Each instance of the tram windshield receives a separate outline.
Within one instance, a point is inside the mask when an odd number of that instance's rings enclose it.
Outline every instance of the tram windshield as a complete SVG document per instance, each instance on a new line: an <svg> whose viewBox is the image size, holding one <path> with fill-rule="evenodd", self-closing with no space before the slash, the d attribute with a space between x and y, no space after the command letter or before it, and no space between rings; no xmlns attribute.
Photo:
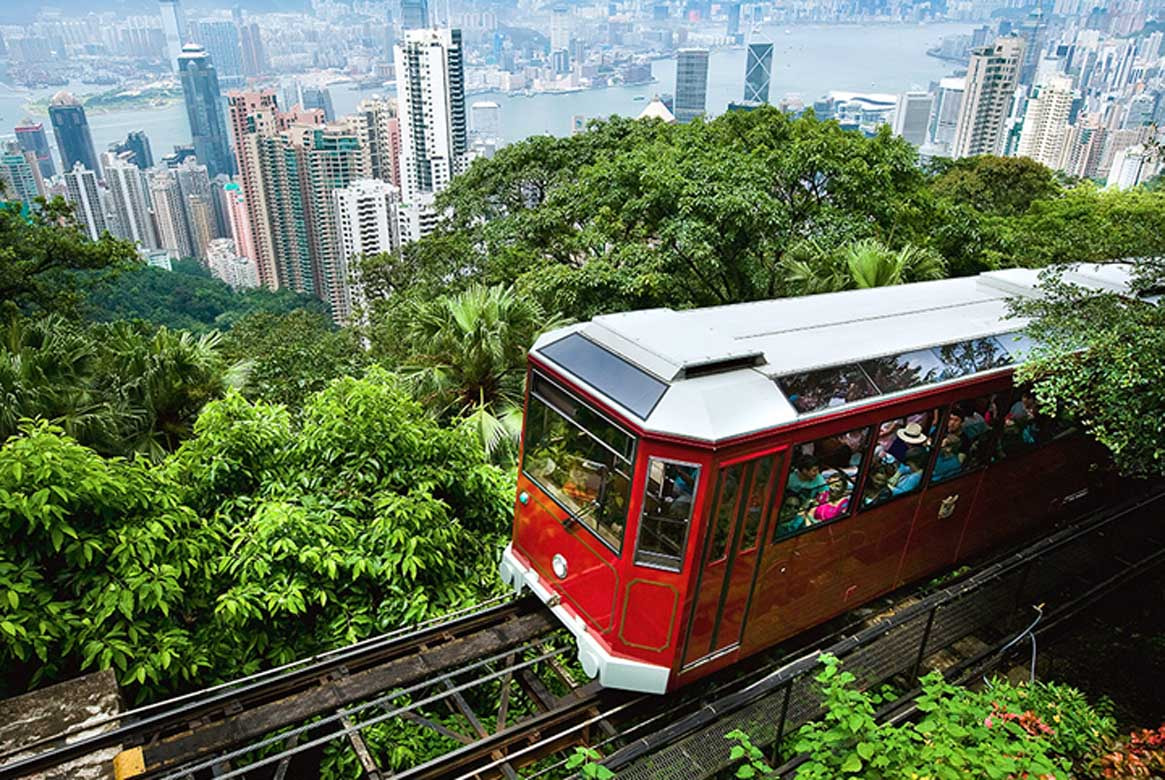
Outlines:
<svg viewBox="0 0 1165 780"><path fill-rule="evenodd" d="M620 553L628 509L635 441L631 435L569 393L537 374L533 374L525 428L523 472L616 552Z"/></svg>

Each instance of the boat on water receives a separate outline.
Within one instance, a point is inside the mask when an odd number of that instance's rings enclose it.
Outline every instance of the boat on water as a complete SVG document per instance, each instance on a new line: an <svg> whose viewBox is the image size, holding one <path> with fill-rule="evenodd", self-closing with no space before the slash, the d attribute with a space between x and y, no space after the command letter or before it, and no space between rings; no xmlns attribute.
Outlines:
<svg viewBox="0 0 1165 780"><path fill-rule="evenodd" d="M646 100L645 96L641 95L635 95L632 99L633 101L637 101L638 102Z"/></svg>

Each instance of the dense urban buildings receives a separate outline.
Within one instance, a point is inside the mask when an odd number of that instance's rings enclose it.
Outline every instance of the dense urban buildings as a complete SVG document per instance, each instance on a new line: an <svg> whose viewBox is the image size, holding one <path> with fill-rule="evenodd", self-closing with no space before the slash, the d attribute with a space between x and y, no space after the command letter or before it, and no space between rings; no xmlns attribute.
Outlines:
<svg viewBox="0 0 1165 780"><path fill-rule="evenodd" d="M984 154L998 154L1003 151L1005 124L1014 96L1024 49L1024 41L1017 37L999 38L993 45L976 49L972 54L967 74L965 87L951 148L951 156L955 158Z"/></svg>

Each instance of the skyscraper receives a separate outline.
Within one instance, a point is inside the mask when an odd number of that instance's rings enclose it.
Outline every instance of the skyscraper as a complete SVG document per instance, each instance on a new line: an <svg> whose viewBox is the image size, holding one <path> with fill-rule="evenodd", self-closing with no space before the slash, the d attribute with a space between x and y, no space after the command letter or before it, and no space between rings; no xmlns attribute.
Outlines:
<svg viewBox="0 0 1165 780"><path fill-rule="evenodd" d="M263 76L269 71L269 65L265 48L258 25L254 23L244 23L240 21L238 25L239 30L243 72L245 76Z"/></svg>
<svg viewBox="0 0 1165 780"><path fill-rule="evenodd" d="M234 21L224 20L203 20L192 26L193 39L206 50L215 66L221 86L239 87L243 81L243 62L239 31Z"/></svg>
<svg viewBox="0 0 1165 780"><path fill-rule="evenodd" d="M110 144L109 151L120 158L132 163L142 170L146 170L153 167L154 161L148 138L143 131L132 131L127 134L126 141Z"/></svg>
<svg viewBox="0 0 1165 780"><path fill-rule="evenodd" d="M304 109L318 109L324 112L325 121L330 122L335 121L335 114L330 91L323 87L300 87L299 102Z"/></svg>
<svg viewBox="0 0 1165 780"><path fill-rule="evenodd" d="M930 120L930 138L937 155L948 156L950 147L953 142L965 89L965 79L961 77L947 77L940 80Z"/></svg>
<svg viewBox="0 0 1165 780"><path fill-rule="evenodd" d="M676 89L673 112L678 122L685 123L705 113L708 75L708 62L709 52L705 49L681 49L677 55Z"/></svg>
<svg viewBox="0 0 1165 780"><path fill-rule="evenodd" d="M0 200L15 200L31 205L36 197L45 197L45 186L35 152L21 149L18 144L12 143L0 156L0 181L3 185L3 192L0 192Z"/></svg>
<svg viewBox="0 0 1165 780"><path fill-rule="evenodd" d="M198 44L186 44L178 61L188 118L196 155L207 167L212 177L222 173L233 175L235 171L234 161L232 157L222 107L222 98L215 67L206 51Z"/></svg>
<svg viewBox="0 0 1165 780"><path fill-rule="evenodd" d="M63 170L72 171L77 162L100 179L100 170L84 108L70 92L57 92L50 102L49 111L50 121L53 127L58 150L62 158Z"/></svg>
<svg viewBox="0 0 1165 780"><path fill-rule="evenodd" d="M55 175L55 169L43 123L36 122L26 117L20 124L15 127L15 133L18 144L22 150L31 151L35 154L42 177L49 178Z"/></svg>
<svg viewBox="0 0 1165 780"><path fill-rule="evenodd" d="M744 88L744 102L749 103L767 103L769 99L773 51L773 44L769 42L756 42L748 44Z"/></svg>
<svg viewBox="0 0 1165 780"><path fill-rule="evenodd" d="M400 185L400 153L401 143L400 122L397 115L395 102L387 99L371 98L361 101L357 106L357 112L364 117L365 127L365 143L369 150L371 167L370 174L371 178L391 183L399 189Z"/></svg>
<svg viewBox="0 0 1165 780"><path fill-rule="evenodd" d="M549 39L551 52L569 49L571 32L569 9L565 4L557 4L552 7L551 14Z"/></svg>
<svg viewBox="0 0 1165 780"><path fill-rule="evenodd" d="M993 45L972 50L966 78L966 85L950 154L955 158L985 154L1000 154L1006 139L1006 122L1017 85L1024 47L1023 40L1016 37L998 38Z"/></svg>
<svg viewBox="0 0 1165 780"><path fill-rule="evenodd" d="M250 222L243 192L239 184L232 182L225 185L223 189L228 199L228 213L230 228L230 233L237 255L249 259L253 264L255 259L255 251ZM256 284L258 284L258 271L256 265Z"/></svg>
<svg viewBox="0 0 1165 780"><path fill-rule="evenodd" d="M401 25L403 30L424 29L429 27L430 23L428 4L427 0L401 0Z"/></svg>
<svg viewBox="0 0 1165 780"><path fill-rule="evenodd" d="M235 290L258 287L258 277L253 261L239 254L232 240L223 238L212 241L207 249L207 264L212 274Z"/></svg>
<svg viewBox="0 0 1165 780"><path fill-rule="evenodd" d="M730 2L725 9L727 17L726 35L737 43L741 33L741 2Z"/></svg>
<svg viewBox="0 0 1165 780"><path fill-rule="evenodd" d="M95 172L86 168L79 162L74 164L73 168L64 174L67 200L74 205L75 216L78 222L92 240L97 240L107 229L107 224L101 189Z"/></svg>
<svg viewBox="0 0 1165 780"><path fill-rule="evenodd" d="M170 169L156 169L150 178L150 189L156 222L160 247L170 252L172 257L181 258L195 257L195 252L185 215L186 206L175 175Z"/></svg>
<svg viewBox="0 0 1165 780"><path fill-rule="evenodd" d="M402 225L402 235L413 241L429 233L435 224L435 215L431 207L434 195L445 189L452 177L464 171L468 165L468 142L461 35L459 30L409 30L402 45L395 49L401 117L401 177L404 207L407 211L407 230Z"/></svg>
<svg viewBox="0 0 1165 780"><path fill-rule="evenodd" d="M179 0L159 0L159 4L165 38L168 64L171 70L177 72L178 68L178 59L182 52L182 48L187 38L187 33L185 19Z"/></svg>
<svg viewBox="0 0 1165 780"><path fill-rule="evenodd" d="M1030 158L1053 169L1061 169L1068 132L1069 119L1075 97L1073 81L1069 76L1053 76L1035 88L1025 111L1017 152L1018 156Z"/></svg>
<svg viewBox="0 0 1165 780"><path fill-rule="evenodd" d="M1158 175L1162 169L1162 161L1159 155L1148 149L1142 144L1117 150L1114 155L1110 171L1106 181L1106 187L1126 190L1144 183Z"/></svg>
<svg viewBox="0 0 1165 780"><path fill-rule="evenodd" d="M261 147L261 140L277 133L280 128L281 117L278 111L274 91L267 90L260 92L231 93L228 97L231 125L236 144L236 152L243 199L249 223L250 242L237 244L239 250L255 261L261 285L268 289L279 290L281 283L276 270L272 236L270 231L262 171L264 159Z"/></svg>
<svg viewBox="0 0 1165 780"><path fill-rule="evenodd" d="M933 100L931 93L924 91L910 91L899 95L894 117L893 130L894 134L902 137L916 147L921 147L927 140L928 124L931 112Z"/></svg>
<svg viewBox="0 0 1165 780"><path fill-rule="evenodd" d="M136 165L108 152L103 159L106 183L110 191L116 219L115 234L122 238L133 241L141 247L148 249L159 248L151 218L148 196L148 185L143 171Z"/></svg>

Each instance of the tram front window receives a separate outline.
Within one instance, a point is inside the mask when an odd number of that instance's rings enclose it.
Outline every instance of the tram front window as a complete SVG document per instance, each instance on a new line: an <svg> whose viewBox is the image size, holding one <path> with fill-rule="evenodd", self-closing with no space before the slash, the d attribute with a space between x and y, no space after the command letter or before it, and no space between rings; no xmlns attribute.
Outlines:
<svg viewBox="0 0 1165 780"><path fill-rule="evenodd" d="M633 437L573 396L540 376L533 375L525 428L523 467L525 474L552 496L578 520L618 553L621 549L628 506L635 441Z"/></svg>

